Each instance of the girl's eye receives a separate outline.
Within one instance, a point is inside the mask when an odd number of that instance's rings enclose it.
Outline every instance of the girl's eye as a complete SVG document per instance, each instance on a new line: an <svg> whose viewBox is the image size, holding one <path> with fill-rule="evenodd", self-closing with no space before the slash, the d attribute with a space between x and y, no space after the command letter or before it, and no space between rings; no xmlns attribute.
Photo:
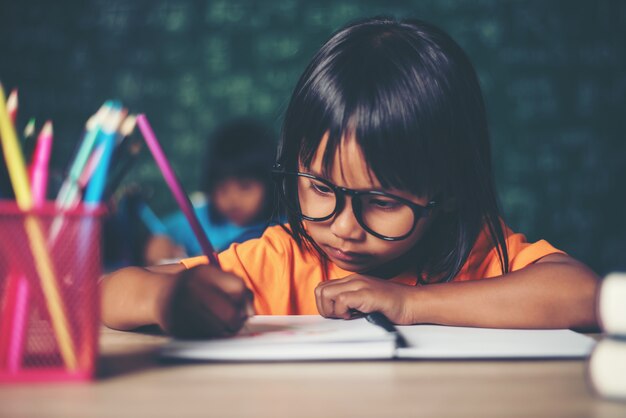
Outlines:
<svg viewBox="0 0 626 418"><path fill-rule="evenodd" d="M401 203L394 200L383 198L372 198L374 197L368 199L367 206L373 209L382 210L392 210L396 209L402 205Z"/></svg>
<svg viewBox="0 0 626 418"><path fill-rule="evenodd" d="M325 185L322 183L310 182L310 187L317 193L322 195L326 195L333 194L333 190L329 187Z"/></svg>

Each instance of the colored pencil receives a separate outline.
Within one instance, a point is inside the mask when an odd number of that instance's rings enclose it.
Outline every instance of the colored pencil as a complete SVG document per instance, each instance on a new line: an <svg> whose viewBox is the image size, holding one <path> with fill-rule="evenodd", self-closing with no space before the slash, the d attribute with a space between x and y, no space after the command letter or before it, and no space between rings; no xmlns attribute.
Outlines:
<svg viewBox="0 0 626 418"><path fill-rule="evenodd" d="M117 131L126 114L126 110L117 110L110 113L103 122L102 129L102 135L99 141L99 146L103 147L102 155L98 164L87 186L84 197L84 202L91 204L99 204L102 200L103 196L112 156L116 143L116 139Z"/></svg>
<svg viewBox="0 0 626 418"><path fill-rule="evenodd" d="M59 208L69 208L74 206L79 203L80 199L78 181L83 170L95 145L99 134L101 133L102 123L109 113L117 108L113 102L107 101L87 123L86 133L73 160L67 177L62 185L56 200L56 203Z"/></svg>
<svg viewBox="0 0 626 418"><path fill-rule="evenodd" d="M31 215L27 215L24 220L26 232L41 285L61 355L68 369L75 370L77 366L77 357L67 318L50 257L45 244L45 240L42 228L37 219ZM12 183L18 206L23 211L29 211L34 206L23 156L20 147L14 127L11 121L5 105L5 92L0 83L0 132L2 145L10 179Z"/></svg>
<svg viewBox="0 0 626 418"><path fill-rule="evenodd" d="M30 171L30 178L32 190L32 194L35 207L41 207L44 203L46 199L47 186L48 182L48 166L51 152L53 137L53 129L51 121L47 121L44 125L39 135L34 153Z"/></svg>
<svg viewBox="0 0 626 418"><path fill-rule="evenodd" d="M30 118L26 125L24 129L23 136L23 140L26 142L30 137L34 136L36 127L36 122L35 118Z"/></svg>
<svg viewBox="0 0 626 418"><path fill-rule="evenodd" d="M90 156L88 161L83 170L79 178L78 183L79 188L82 189L86 188L87 185L92 176L100 162L105 148L103 144L99 144L95 149Z"/></svg>
<svg viewBox="0 0 626 418"><path fill-rule="evenodd" d="M184 191L175 173L165 155L145 115L141 114L137 116L137 124L161 172L173 195L178 205L190 224L191 228L203 251L211 263L219 267L220 265L216 254L197 217L190 201L187 195Z"/></svg>
<svg viewBox="0 0 626 418"><path fill-rule="evenodd" d="M12 314L10 318L11 336L9 343L7 359L7 366L9 371L15 373L20 369L22 362L25 344L25 339L27 331L29 298L30 290L29 283L25 276L21 274L9 276L8 280L15 280L14 284L16 287L12 293L6 296L13 298Z"/></svg>
<svg viewBox="0 0 626 418"><path fill-rule="evenodd" d="M129 115L120 128L120 134L124 137L120 144L116 149L113 158L111 174L108 180L105 192L105 200L109 201L121 183L136 161L139 154L142 148L141 142L131 136L136 124L136 117L133 115Z"/></svg>
<svg viewBox="0 0 626 418"><path fill-rule="evenodd" d="M15 127L17 117L18 105L18 93L17 89L13 89L10 94L7 100L6 107L9 118Z"/></svg>

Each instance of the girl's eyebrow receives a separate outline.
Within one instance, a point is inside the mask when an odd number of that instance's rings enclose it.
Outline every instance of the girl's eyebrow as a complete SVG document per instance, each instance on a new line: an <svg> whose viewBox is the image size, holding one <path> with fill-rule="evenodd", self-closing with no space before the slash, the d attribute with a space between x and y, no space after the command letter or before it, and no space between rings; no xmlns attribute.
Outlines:
<svg viewBox="0 0 626 418"><path fill-rule="evenodd" d="M382 187L364 188L360 188L352 190L367 191L380 191L394 195L400 197L411 200L409 196L403 196L404 192L403 190L392 188L386 188ZM317 177L323 179L337 186L335 182L329 179L322 174L310 168L306 169L304 166L300 168L307 170L303 172L316 176ZM411 196L415 196L412 194L411 192ZM337 187L342 187L341 185Z"/></svg>
<svg viewBox="0 0 626 418"><path fill-rule="evenodd" d="M380 191L388 193L394 194L395 189L388 189L381 187L368 187L364 188L349 188L347 189L362 191ZM314 170L309 169L305 172L319 178L323 179L329 182L338 187L345 187L337 185L333 180L328 178L322 174Z"/></svg>
<svg viewBox="0 0 626 418"><path fill-rule="evenodd" d="M329 181L331 181L331 180L327 178L321 173L316 171L309 168L306 172L309 174L311 174L317 177L319 177Z"/></svg>

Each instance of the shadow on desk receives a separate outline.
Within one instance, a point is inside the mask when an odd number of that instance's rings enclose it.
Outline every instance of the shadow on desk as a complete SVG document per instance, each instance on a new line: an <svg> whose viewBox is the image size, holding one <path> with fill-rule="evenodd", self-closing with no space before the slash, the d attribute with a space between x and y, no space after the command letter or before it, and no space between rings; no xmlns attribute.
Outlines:
<svg viewBox="0 0 626 418"><path fill-rule="evenodd" d="M100 353L98 357L96 376L98 381L130 374L157 367L163 367L159 360L159 348L168 341L169 337L163 335L158 329L149 327L127 332L112 330L103 326L101 330Z"/></svg>

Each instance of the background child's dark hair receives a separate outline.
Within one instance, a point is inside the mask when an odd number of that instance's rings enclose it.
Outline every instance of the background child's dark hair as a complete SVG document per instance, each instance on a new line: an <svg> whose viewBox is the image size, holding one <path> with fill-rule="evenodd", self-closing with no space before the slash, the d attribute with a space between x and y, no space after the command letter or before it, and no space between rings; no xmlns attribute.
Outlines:
<svg viewBox="0 0 626 418"><path fill-rule="evenodd" d="M271 170L276 154L276 140L271 130L259 121L246 117L241 117L230 121L218 127L211 136L204 161L205 167L201 183L202 191L210 196L220 182L232 178L243 180L248 179L260 181L265 185L266 193L263 209L255 221L269 220L272 215L274 192L274 185L271 179ZM210 216L212 221L218 223L227 221L215 208L215 205L210 205Z"/></svg>
<svg viewBox="0 0 626 418"><path fill-rule="evenodd" d="M297 83L286 112L279 150L279 162L286 170L297 171L299 164L308 168L324 134L329 133L328 145L323 158L324 175L328 176L343 135L354 133L373 172L385 188L397 188L438 201L439 207L427 232L409 255L416 265L418 278L424 281L450 281L457 275L467 259L481 230L486 227L500 259L503 273L508 272L508 255L492 173L488 128L482 95L476 74L466 54L447 34L432 25L416 20L398 21L386 18L374 18L351 24L335 33L319 50ZM323 254L305 230L296 213L287 212L293 237L296 241Z"/></svg>

